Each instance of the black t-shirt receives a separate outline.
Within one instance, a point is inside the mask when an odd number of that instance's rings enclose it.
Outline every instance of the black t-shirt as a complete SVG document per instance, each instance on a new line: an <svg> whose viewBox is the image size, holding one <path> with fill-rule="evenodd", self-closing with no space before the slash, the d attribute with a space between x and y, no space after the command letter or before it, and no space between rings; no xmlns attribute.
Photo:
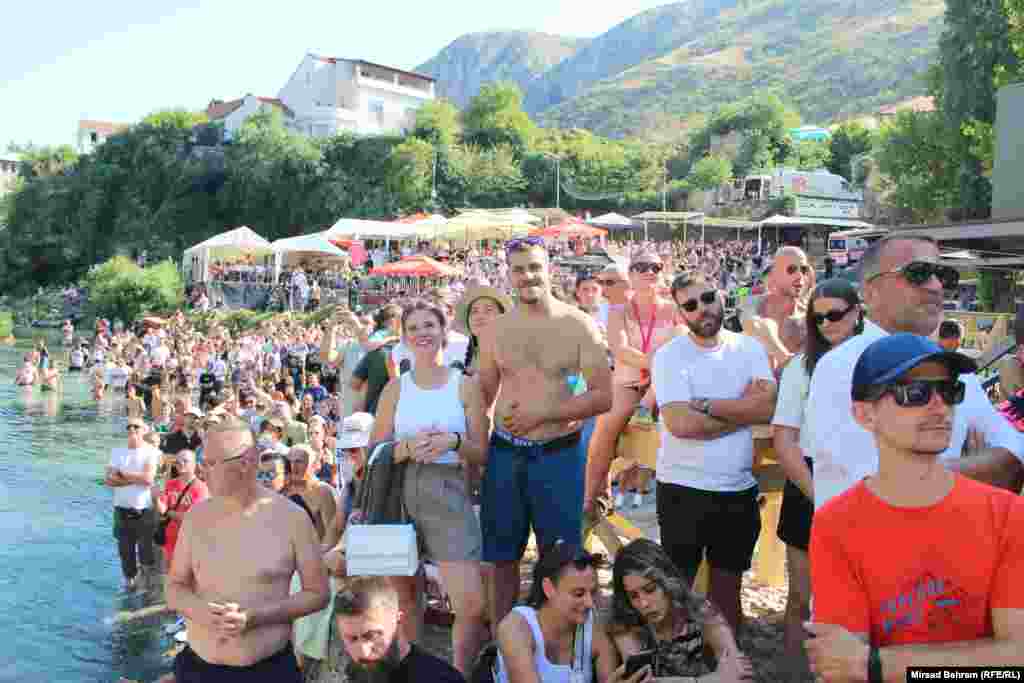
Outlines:
<svg viewBox="0 0 1024 683"><path fill-rule="evenodd" d="M353 376L367 383L366 390L366 412L375 415L380 396L389 379L387 362L394 345L386 345L365 355L353 372Z"/></svg>
<svg viewBox="0 0 1024 683"><path fill-rule="evenodd" d="M445 661L427 652L412 644L409 653L390 678L390 683L421 683L426 680L432 683L465 683L465 677Z"/></svg>

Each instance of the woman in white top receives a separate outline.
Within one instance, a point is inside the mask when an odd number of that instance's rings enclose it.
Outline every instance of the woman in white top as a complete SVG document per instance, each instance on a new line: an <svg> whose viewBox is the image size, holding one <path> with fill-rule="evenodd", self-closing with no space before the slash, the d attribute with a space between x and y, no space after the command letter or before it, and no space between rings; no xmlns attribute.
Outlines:
<svg viewBox="0 0 1024 683"><path fill-rule="evenodd" d="M380 396L371 443L398 440L394 450L396 460L405 463L403 503L416 528L426 555L437 562L455 614L453 629L453 665L463 673L469 673L485 637L483 582L481 572L482 534L465 483L463 467L469 464L485 464L489 423L478 384L458 370L444 365L443 356L449 324L442 308L428 302L416 302L405 309L402 316L403 341L415 353L414 369L391 380ZM415 577L394 577L406 615L417 615L418 587ZM402 623L411 642L417 640L418 620L411 618Z"/></svg>
<svg viewBox="0 0 1024 683"><path fill-rule="evenodd" d="M810 617L810 573L808 549L814 506L811 451L803 441L805 409L812 374L817 363L825 353L863 330L863 312L857 292L849 281L837 278L820 283L812 292L807 309L806 324L807 328L805 352L792 358L782 372L776 408L772 422L774 447L781 465L787 477L777 534L787 547L787 565L789 576L789 590L785 615L785 633L786 661L795 665L806 666L802 644L807 635L802 625Z"/></svg>
<svg viewBox="0 0 1024 683"><path fill-rule="evenodd" d="M497 626L497 683L645 683L651 680L651 672L645 668L627 678L614 644L604 628L594 620L595 599L598 589L597 569L604 563L602 556L589 554L577 546L559 539L543 548L534 569L532 585L526 605L515 607Z"/></svg>

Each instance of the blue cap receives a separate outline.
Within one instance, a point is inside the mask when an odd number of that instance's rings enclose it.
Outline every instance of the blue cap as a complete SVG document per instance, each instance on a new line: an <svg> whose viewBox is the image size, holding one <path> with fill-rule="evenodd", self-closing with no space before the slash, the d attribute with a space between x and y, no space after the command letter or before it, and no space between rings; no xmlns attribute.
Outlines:
<svg viewBox="0 0 1024 683"><path fill-rule="evenodd" d="M974 361L967 356L956 352L948 352L929 338L907 333L899 333L882 338L869 345L861 355L854 369L851 392L853 400L865 400L871 387L891 384L907 372L926 361L938 361L946 364L954 376L962 374L975 372L977 367Z"/></svg>

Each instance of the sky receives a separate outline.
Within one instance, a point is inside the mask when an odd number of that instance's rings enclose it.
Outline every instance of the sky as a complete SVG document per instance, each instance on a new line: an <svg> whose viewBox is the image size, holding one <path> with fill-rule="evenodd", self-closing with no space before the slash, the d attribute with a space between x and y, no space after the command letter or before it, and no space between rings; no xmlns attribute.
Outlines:
<svg viewBox="0 0 1024 683"><path fill-rule="evenodd" d="M494 30L531 30L582 37L598 36L629 17L666 1L624 0L609 4L592 0L518 0L514 2L461 0L414 2L406 0L244 2L240 0L96 0L80 3L63 0L33 0L17 3L17 10L5 10L0 51L0 153L10 143L73 144L79 118L131 123L156 110L171 108L204 109L211 99L233 99L247 93L274 98L307 52L371 61L408 70L421 64L464 33Z"/></svg>

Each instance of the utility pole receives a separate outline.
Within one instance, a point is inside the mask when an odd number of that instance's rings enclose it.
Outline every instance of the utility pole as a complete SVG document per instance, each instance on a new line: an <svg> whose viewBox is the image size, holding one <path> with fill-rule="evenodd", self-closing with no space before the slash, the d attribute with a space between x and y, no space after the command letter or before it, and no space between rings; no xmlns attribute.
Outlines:
<svg viewBox="0 0 1024 683"><path fill-rule="evenodd" d="M556 168L556 208L560 208L560 158L556 156L555 158Z"/></svg>

